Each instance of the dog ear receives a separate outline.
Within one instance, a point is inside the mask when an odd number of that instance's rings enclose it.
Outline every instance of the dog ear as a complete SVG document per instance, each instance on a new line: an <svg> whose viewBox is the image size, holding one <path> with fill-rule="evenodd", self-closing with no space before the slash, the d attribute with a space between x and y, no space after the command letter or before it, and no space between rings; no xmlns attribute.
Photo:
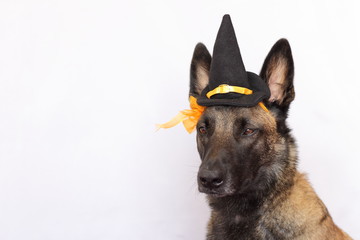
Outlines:
<svg viewBox="0 0 360 240"><path fill-rule="evenodd" d="M190 96L194 96L196 98L200 95L203 89L208 85L209 81L209 73L211 61L212 58L205 45L201 43L198 43L195 48L194 51L191 64L190 73L190 90L189 94Z"/></svg>
<svg viewBox="0 0 360 240"><path fill-rule="evenodd" d="M295 99L295 93L293 84L294 72L294 64L291 49L289 43L286 39L279 39L274 45L268 54L264 62L263 66L261 70L260 75L267 83L270 89L271 95L269 99L265 101L266 105L272 108L276 108L282 111L286 116L290 103Z"/></svg>

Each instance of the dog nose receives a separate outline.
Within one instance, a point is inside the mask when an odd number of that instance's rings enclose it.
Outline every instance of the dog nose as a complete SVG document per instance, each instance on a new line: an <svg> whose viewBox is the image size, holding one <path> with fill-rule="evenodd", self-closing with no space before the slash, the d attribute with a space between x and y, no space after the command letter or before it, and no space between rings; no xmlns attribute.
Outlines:
<svg viewBox="0 0 360 240"><path fill-rule="evenodd" d="M219 171L215 171L203 170L199 172L199 181L203 187L210 188L216 188L220 187L223 183L223 179Z"/></svg>

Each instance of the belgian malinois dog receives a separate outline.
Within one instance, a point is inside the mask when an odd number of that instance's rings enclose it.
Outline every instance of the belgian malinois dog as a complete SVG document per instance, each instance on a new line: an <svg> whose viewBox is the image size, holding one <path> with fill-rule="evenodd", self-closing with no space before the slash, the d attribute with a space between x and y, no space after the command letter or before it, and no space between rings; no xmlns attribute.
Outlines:
<svg viewBox="0 0 360 240"><path fill-rule="evenodd" d="M207 194L208 200L211 210L211 218L208 224L207 240L256 240L260 239L273 240L291 239L306 240L314 239L319 240L351 239L348 235L335 225L327 209L315 192L304 175L297 171L297 147L286 122L289 107L295 96L293 83L294 73L294 65L290 45L286 39L280 39L272 48L265 60L259 76L266 82L272 95L263 101L269 112L265 111L258 105L251 107L219 106L210 106L206 108L197 124L197 145L201 160L201 164L198 173L198 187L200 192ZM209 74L212 58L205 46L199 42L195 48L191 64L190 81L190 96L197 98L209 83Z"/></svg>

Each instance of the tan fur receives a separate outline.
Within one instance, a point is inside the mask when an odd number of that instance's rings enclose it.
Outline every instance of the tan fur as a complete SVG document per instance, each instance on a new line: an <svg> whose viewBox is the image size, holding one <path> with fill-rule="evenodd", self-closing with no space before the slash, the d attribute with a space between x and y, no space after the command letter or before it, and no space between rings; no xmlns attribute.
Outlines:
<svg viewBox="0 0 360 240"><path fill-rule="evenodd" d="M325 206L316 194L304 175L297 172L294 178L294 186L286 193L282 194L269 204L271 211L264 215L263 219L264 225L273 228L281 228L285 231L298 231L299 236L294 239L299 240L318 240L327 239L342 240L351 239L350 237L335 225ZM279 221L274 222L273 220L269 221L268 219L272 219L274 218ZM295 225L297 229L293 229Z"/></svg>
<svg viewBox="0 0 360 240"><path fill-rule="evenodd" d="M209 81L209 74L208 70L201 66L198 66L196 72L197 79L198 81L195 87L196 87L196 91L200 94L203 89L208 85Z"/></svg>
<svg viewBox="0 0 360 240"><path fill-rule="evenodd" d="M266 130L267 131L272 134L276 134L276 122L275 118L272 114L271 112L268 112L263 109L258 105L256 107L248 109L251 111L251 118L260 125L260 124L263 125Z"/></svg>
<svg viewBox="0 0 360 240"><path fill-rule="evenodd" d="M271 96L269 100L271 102L277 101L281 104L284 99L285 83L285 77L287 73L287 65L285 61L281 58L274 58L270 63L271 68L270 66L268 73L267 71L268 80L268 84L271 92Z"/></svg>
<svg viewBox="0 0 360 240"><path fill-rule="evenodd" d="M351 239L348 235L335 225L326 207L317 195L305 176L297 171L296 172L293 181L293 185L290 190L281 194L268 203L269 207L272 211L264 215L263 220L265 225L272 225L277 224L277 226L268 226L272 228L276 227L286 229L296 226L300 236L294 239L299 240L318 240L327 239L342 240ZM252 114L254 114L256 121L264 123L265 128L272 133L273 138L270 140L273 141L278 137L276 133L276 124L275 119L270 112L268 113L258 108L252 108ZM297 156L296 147L292 144L290 147L290 163L294 163ZM283 151L283 145L281 142L274 145L275 147L274 151L279 152ZM268 219L274 219L274 218L279 220L275 222L274 221L268 222ZM289 229L289 231L294 231L294 229ZM272 141L270 145L275 144Z"/></svg>

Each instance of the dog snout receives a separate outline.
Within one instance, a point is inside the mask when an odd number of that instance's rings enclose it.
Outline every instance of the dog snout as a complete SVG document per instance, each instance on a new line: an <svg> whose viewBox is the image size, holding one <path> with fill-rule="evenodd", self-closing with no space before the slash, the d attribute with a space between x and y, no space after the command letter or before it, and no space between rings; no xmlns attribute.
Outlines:
<svg viewBox="0 0 360 240"><path fill-rule="evenodd" d="M198 177L199 183L204 187L210 189L214 189L218 188L223 184L224 180L222 175L220 171L216 170L200 170Z"/></svg>

